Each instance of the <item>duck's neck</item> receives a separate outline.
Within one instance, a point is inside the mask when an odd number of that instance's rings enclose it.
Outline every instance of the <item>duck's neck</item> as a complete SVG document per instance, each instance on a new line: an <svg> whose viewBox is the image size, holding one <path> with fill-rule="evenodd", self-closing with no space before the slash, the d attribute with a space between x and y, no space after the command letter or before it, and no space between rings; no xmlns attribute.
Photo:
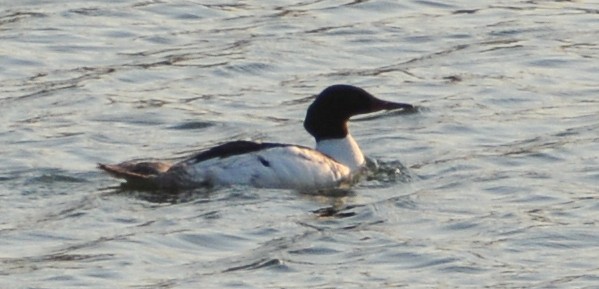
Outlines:
<svg viewBox="0 0 599 289"><path fill-rule="evenodd" d="M359 171L363 166L365 162L365 159L358 145L349 133L343 138L324 139L317 141L316 148L319 151L331 157L340 163L349 167L354 172Z"/></svg>

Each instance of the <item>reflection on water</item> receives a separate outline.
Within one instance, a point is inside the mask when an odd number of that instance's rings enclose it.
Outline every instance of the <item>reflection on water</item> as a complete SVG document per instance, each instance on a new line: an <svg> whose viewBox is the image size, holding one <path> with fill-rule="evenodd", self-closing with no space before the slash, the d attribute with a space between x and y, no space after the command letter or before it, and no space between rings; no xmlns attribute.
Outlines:
<svg viewBox="0 0 599 289"><path fill-rule="evenodd" d="M597 79L597 7L589 1L452 2L418 1L316 1L287 3L268 1L194 3L178 1L64 2L15 1L3 3L0 13L0 153L4 162L0 174L0 245L0 273L6 288L106 287L129 288L183 287L332 288L392 287L593 288L599 279L596 263L599 168L599 109ZM318 91L335 82L359 85L381 98L419 105L416 113L385 113L355 119L349 127L370 161L366 176L350 189L318 194L240 187L169 194L127 189L95 169L96 163L141 158L177 160L191 153L229 140L242 139L295 143L310 146L314 142L301 127L306 108Z"/></svg>

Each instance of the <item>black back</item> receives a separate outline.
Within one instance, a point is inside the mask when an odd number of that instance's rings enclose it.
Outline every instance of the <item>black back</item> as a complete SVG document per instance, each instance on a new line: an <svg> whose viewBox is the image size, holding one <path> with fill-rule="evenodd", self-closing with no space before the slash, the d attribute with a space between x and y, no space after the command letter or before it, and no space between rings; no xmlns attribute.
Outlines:
<svg viewBox="0 0 599 289"><path fill-rule="evenodd" d="M265 149L276 147L290 146L286 144L274 143L260 143L249 141L233 141L216 146L209 149L201 152L190 158L188 161L200 162L215 158L224 158L236 155L253 152Z"/></svg>

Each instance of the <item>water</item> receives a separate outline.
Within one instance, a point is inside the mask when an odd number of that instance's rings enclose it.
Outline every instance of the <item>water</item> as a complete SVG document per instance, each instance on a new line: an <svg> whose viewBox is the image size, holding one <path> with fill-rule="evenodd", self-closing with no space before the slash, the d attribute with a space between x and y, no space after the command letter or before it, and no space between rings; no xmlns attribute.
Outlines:
<svg viewBox="0 0 599 289"><path fill-rule="evenodd" d="M599 4L592 1L295 1L167 1L0 1L0 154L3 165L0 171L0 282L3 288L318 288L595 288L599 282L599 213L599 62ZM381 98L419 105L417 114L384 114L351 123L351 131L367 155L377 161L381 169L346 193L333 196L308 195L290 191L232 188L206 193L190 192L177 195L162 195L120 189L117 181L98 171L94 164L142 158L177 159L199 149L236 138L314 144L301 125L310 97L334 82L360 85Z"/></svg>

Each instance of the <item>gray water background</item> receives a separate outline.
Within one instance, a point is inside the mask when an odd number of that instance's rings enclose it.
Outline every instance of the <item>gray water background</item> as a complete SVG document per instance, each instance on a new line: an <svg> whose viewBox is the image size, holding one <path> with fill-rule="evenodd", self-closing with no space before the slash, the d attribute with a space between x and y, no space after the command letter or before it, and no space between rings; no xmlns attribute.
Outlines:
<svg viewBox="0 0 599 289"><path fill-rule="evenodd" d="M0 6L0 287L6 288L599 288L599 4L595 1L246 1L32 1L1 1ZM313 196L291 191L242 188L167 196L120 189L118 181L98 171L94 165L140 158L176 159L215 144L236 139L286 142L312 146L313 141L300 125L312 96L334 82L359 85L381 98L417 104L421 111L407 115L386 114L353 122L350 128L365 153L385 168L384 173L357 184L349 195ZM325 208L336 208L331 217L313 212Z"/></svg>

